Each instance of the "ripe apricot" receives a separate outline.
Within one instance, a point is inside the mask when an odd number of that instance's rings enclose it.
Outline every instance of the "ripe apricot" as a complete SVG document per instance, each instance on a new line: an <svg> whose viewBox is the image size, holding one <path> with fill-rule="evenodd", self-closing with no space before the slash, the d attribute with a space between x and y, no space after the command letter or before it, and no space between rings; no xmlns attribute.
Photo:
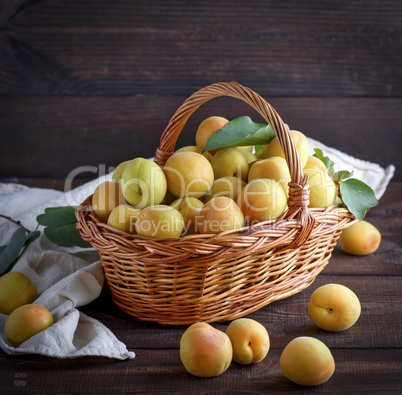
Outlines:
<svg viewBox="0 0 402 395"><path fill-rule="evenodd" d="M380 244L381 240L381 235L379 231L375 226L368 222L363 220L355 223L351 226L343 230L340 236L340 244L342 249L346 252L353 255L366 255L371 253L377 250Z"/></svg>
<svg viewBox="0 0 402 395"><path fill-rule="evenodd" d="M229 121L225 118L218 116L212 116L202 121L197 130L196 135L196 144L202 151L207 141L207 139L217 131L225 126ZM211 153L212 154L216 153L219 150L212 150Z"/></svg>
<svg viewBox="0 0 402 395"><path fill-rule="evenodd" d="M302 132L294 130L290 130L289 133L294 142L297 152L298 152L302 168L304 167L308 159L309 153L309 143L306 136ZM285 159L285 156L279 141L276 136L269 144L263 147L263 157L268 158L274 156L279 156Z"/></svg>
<svg viewBox="0 0 402 395"><path fill-rule="evenodd" d="M95 190L92 199L92 206L95 213L100 222L107 223L108 218L112 210L119 205L127 203L121 190L120 183L115 181L105 181L98 186Z"/></svg>
<svg viewBox="0 0 402 395"><path fill-rule="evenodd" d="M33 302L37 297L37 288L27 276L19 272L10 272L0 277L0 313L3 314L8 315L17 308L23 305Z"/></svg>
<svg viewBox="0 0 402 395"><path fill-rule="evenodd" d="M53 318L49 310L42 306L37 304L27 304L18 308L11 313L7 319L4 327L5 335L11 344L17 347L27 340L31 337L47 328L53 324Z"/></svg>
<svg viewBox="0 0 402 395"><path fill-rule="evenodd" d="M335 364L334 359L329 349L324 343L317 339L310 337L302 336L294 339L286 346L281 355L280 360L280 368L286 377L290 380L300 385L309 386L318 385L328 380L332 375L335 369Z"/></svg>
<svg viewBox="0 0 402 395"><path fill-rule="evenodd" d="M180 342L180 357L183 364L187 371L192 374L199 377L214 377L219 375L226 371L232 362L233 351L231 342L226 333L214 328L209 324L200 322L192 325L183 333Z"/></svg>

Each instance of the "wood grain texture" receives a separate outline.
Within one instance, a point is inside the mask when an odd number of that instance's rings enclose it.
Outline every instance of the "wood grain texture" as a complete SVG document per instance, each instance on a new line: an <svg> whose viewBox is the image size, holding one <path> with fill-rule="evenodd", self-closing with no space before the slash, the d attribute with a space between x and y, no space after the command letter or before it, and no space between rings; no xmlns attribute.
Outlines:
<svg viewBox="0 0 402 395"><path fill-rule="evenodd" d="M3 138L0 147L0 177L42 177L62 179L79 166L96 166L89 171L82 173L81 177L94 178L101 165L107 170L125 160L139 156L152 158L159 143L160 137L170 118L187 97L106 97L0 97L0 134ZM402 180L402 159L399 152L402 141L402 122L399 109L402 105L402 98L281 98L268 96L264 97L290 126L323 143L361 159L377 163L384 167L394 163L397 169L395 180ZM204 104L190 118L179 138L177 146L195 145L195 133L199 123L207 116L220 115L232 119L242 115L249 115L254 121L262 121L259 115L247 105L231 98L218 98ZM258 87L250 87L258 92Z"/></svg>
<svg viewBox="0 0 402 395"><path fill-rule="evenodd" d="M395 1L348 1L328 2L310 1L306 2L256 1L241 2L187 1L152 2L128 1L64 1L54 2L37 1L29 2L17 1L7 2L0 19L2 51L1 63L0 92L5 94L128 95L184 95L212 82L235 80L246 85L258 85L262 94L298 96L400 96L402 90L401 49L401 31L402 5Z"/></svg>

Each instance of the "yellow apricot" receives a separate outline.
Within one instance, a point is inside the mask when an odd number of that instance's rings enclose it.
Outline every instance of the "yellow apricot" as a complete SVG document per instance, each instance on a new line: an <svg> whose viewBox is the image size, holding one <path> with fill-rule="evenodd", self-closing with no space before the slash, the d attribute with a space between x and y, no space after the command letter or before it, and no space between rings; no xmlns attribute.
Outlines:
<svg viewBox="0 0 402 395"><path fill-rule="evenodd" d="M211 162L213 155L209 152L204 152L206 153L202 154L202 148L200 148L196 146L191 146L191 145L189 146L185 146L178 149L174 152L195 152L203 155L204 156Z"/></svg>
<svg viewBox="0 0 402 395"><path fill-rule="evenodd" d="M211 188L201 199L205 203L214 197L223 196L230 197L236 202L240 194L242 189L246 186L246 182L237 177L231 176L223 177L215 179Z"/></svg>
<svg viewBox="0 0 402 395"><path fill-rule="evenodd" d="M211 163L213 170L215 179L223 177L233 176L241 178L241 179L246 181L249 169L248 161L242 152L234 147L227 147L219 150L212 158Z"/></svg>
<svg viewBox="0 0 402 395"><path fill-rule="evenodd" d="M183 364L187 371L192 374L199 377L215 377L226 371L232 362L233 351L231 342L226 333L214 328L209 324L201 322L192 325L184 332L180 340L180 357Z"/></svg>
<svg viewBox="0 0 402 395"><path fill-rule="evenodd" d="M253 163L258 159L254 153L247 151L240 151L246 158L249 165Z"/></svg>
<svg viewBox="0 0 402 395"><path fill-rule="evenodd" d="M8 317L5 323L4 330L5 336L13 346L17 347L34 335L42 331L52 325L54 321L52 316L48 309L40 305L34 304L27 304L22 306L21 306L12 312Z"/></svg>
<svg viewBox="0 0 402 395"><path fill-rule="evenodd" d="M360 302L357 296L352 290L341 284L336 284L330 283L317 288L312 294L308 306L308 310L311 320L319 327L328 331L343 331L355 324L359 317L361 312L361 307Z"/></svg>
<svg viewBox="0 0 402 395"><path fill-rule="evenodd" d="M107 224L115 228L123 231L130 234L135 234L135 222L139 215L141 211L141 209L136 208L130 205L122 204L113 209L108 218Z"/></svg>
<svg viewBox="0 0 402 395"><path fill-rule="evenodd" d="M255 179L265 178L268 179L272 179L280 183L285 192L288 194L289 188L288 184L291 180L289 169L287 165L286 160L278 156L275 156L255 162L250 168L248 176L248 183Z"/></svg>
<svg viewBox="0 0 402 395"><path fill-rule="evenodd" d="M106 223L111 212L114 208L121 204L127 203L121 190L120 183L115 181L105 181L98 186L95 190L92 199L92 206L95 213L100 222Z"/></svg>
<svg viewBox="0 0 402 395"><path fill-rule="evenodd" d="M118 182L120 182L122 174L125 168L130 161L131 160L126 160L128 161L121 162L115 169L112 176L112 180Z"/></svg>
<svg viewBox="0 0 402 395"><path fill-rule="evenodd" d="M309 386L313 386L318 385L328 380L332 375L335 369L335 364L334 359L329 349L324 343L317 339L310 337L302 336L294 339L286 346L281 355L280 360L280 368L284 375L290 380L300 385Z"/></svg>
<svg viewBox="0 0 402 395"><path fill-rule="evenodd" d="M343 230L340 236L340 244L342 249L346 252L353 255L366 255L371 253L377 250L380 244L381 240L381 235L379 231L375 226L368 222L363 220L355 223L351 226Z"/></svg>
<svg viewBox="0 0 402 395"><path fill-rule="evenodd" d="M9 272L0 277L0 313L3 314L8 315L17 308L23 305L31 303L37 298L37 289L35 285L25 274L18 272Z"/></svg>
<svg viewBox="0 0 402 395"><path fill-rule="evenodd" d="M305 135L299 131L294 130L290 130L289 133L294 142L297 151L299 155L302 168L304 168L307 161L309 154L309 143ZM269 144L263 147L263 157L268 158L274 156L279 156L285 159L285 155L276 136Z"/></svg>
<svg viewBox="0 0 402 395"><path fill-rule="evenodd" d="M184 228L182 234L183 235L194 233L198 233L197 224L197 219L201 212L204 203L200 200L196 198L192 197L185 197L187 198L177 199L170 204L170 206L178 210L183 217L184 221Z"/></svg>
<svg viewBox="0 0 402 395"><path fill-rule="evenodd" d="M211 199L205 204L201 211L198 223L198 231L203 234L216 233L239 228L244 225L244 216L238 205L229 197L220 196Z"/></svg>
<svg viewBox="0 0 402 395"><path fill-rule="evenodd" d="M304 167L304 169L316 169L320 170L324 172L327 172L327 169L323 161L318 158L314 156L309 155L306 163Z"/></svg>
<svg viewBox="0 0 402 395"><path fill-rule="evenodd" d="M231 322L227 328L226 333L229 337L231 341L233 349L233 360L238 363L246 365L247 364L260 362L264 359L268 352L270 347L270 341L268 333L265 327L260 323L255 320L247 318L240 318Z"/></svg>
<svg viewBox="0 0 402 395"><path fill-rule="evenodd" d="M198 153L194 152L177 152L168 158L165 164L164 171L167 182L167 189L175 196L181 198L189 196L199 198L210 189L214 180L214 173L210 162L205 157Z"/></svg>
<svg viewBox="0 0 402 395"><path fill-rule="evenodd" d="M197 130L196 135L196 145L201 149L203 149L206 143L208 138L217 131L225 126L229 121L225 118L218 116L212 116L202 121ZM210 150L211 154L213 154L219 150Z"/></svg>
<svg viewBox="0 0 402 395"><path fill-rule="evenodd" d="M279 182L269 179L255 179L247 184L243 189L238 200L241 209L245 217L247 223L250 224L263 221L276 219L283 214L287 207L287 195Z"/></svg>
<svg viewBox="0 0 402 395"><path fill-rule="evenodd" d="M138 235L154 238L174 237L175 238L180 237L184 228L184 221L183 217L179 211L173 207L164 205L155 205L147 207L142 210L135 223L135 228Z"/></svg>
<svg viewBox="0 0 402 395"><path fill-rule="evenodd" d="M310 189L309 202L310 200L309 207L312 208L325 208L333 204L337 195L337 190L336 186L334 182L326 171L324 172L320 170L316 169L304 169L303 171L308 177L308 182Z"/></svg>

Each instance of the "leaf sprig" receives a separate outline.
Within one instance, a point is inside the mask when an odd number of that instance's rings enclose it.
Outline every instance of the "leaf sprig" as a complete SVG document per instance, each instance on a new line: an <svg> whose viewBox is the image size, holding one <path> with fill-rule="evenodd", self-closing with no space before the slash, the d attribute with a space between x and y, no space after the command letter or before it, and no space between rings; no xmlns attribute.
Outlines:
<svg viewBox="0 0 402 395"><path fill-rule="evenodd" d="M11 269L20 257L27 246L33 241L40 236L40 231L30 231L17 222L6 216L2 215L2 217L16 223L20 226L12 235L9 244L0 246L0 276L7 272L11 270Z"/></svg>
<svg viewBox="0 0 402 395"><path fill-rule="evenodd" d="M221 148L241 146L248 146L267 145L275 137L275 133L270 125L253 122L249 116L242 116L232 120L225 125L225 127L219 130L209 137L203 150L202 153L215 149Z"/></svg>
<svg viewBox="0 0 402 395"><path fill-rule="evenodd" d="M337 185L338 183L340 194L340 199L350 212L359 220L363 220L368 210L378 205L378 201L372 188L360 180L353 178L353 171L342 170L335 173L333 168L334 162L324 155L320 149L314 148L315 153L314 156L323 161L326 166L329 173Z"/></svg>
<svg viewBox="0 0 402 395"><path fill-rule="evenodd" d="M44 226L44 233L51 242L63 247L73 247L77 246L83 248L92 248L91 244L83 240L76 226L77 220L75 214L75 207L71 206L65 206L63 207L54 207L46 208L44 213L37 217L38 224ZM0 276L11 270L20 257L27 246L33 241L39 237L41 233L39 230L31 231L27 229L18 221L16 221L9 217L4 215L0 215L2 217L20 226L12 235L8 244L0 246Z"/></svg>
<svg viewBox="0 0 402 395"><path fill-rule="evenodd" d="M37 220L39 224L44 226L44 233L51 242L63 247L73 247L77 246L83 248L90 248L92 247L90 243L83 240L76 226L77 220L75 214L76 207L70 206L64 206L62 207L51 207L45 209L45 213L38 216Z"/></svg>

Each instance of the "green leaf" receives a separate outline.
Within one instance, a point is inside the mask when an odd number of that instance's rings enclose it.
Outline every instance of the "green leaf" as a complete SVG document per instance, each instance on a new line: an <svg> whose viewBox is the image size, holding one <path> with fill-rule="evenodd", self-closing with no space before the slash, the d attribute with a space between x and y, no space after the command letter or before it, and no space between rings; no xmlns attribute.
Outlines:
<svg viewBox="0 0 402 395"><path fill-rule="evenodd" d="M33 241L39 237L41 233L40 231L31 231L33 232L29 232L26 236L26 242L25 246L27 246Z"/></svg>
<svg viewBox="0 0 402 395"><path fill-rule="evenodd" d="M44 229L45 234L49 240L58 245L64 247L72 247L77 246L83 248L92 248L91 244L83 240L77 228L76 227L76 223L69 223L53 226L49 226Z"/></svg>
<svg viewBox="0 0 402 395"><path fill-rule="evenodd" d="M37 220L40 225L47 226L54 226L67 224L71 223L75 223L77 220L75 214L75 208L70 206L65 207L54 207L45 209L45 214L42 214L37 217Z"/></svg>
<svg viewBox="0 0 402 395"><path fill-rule="evenodd" d="M336 172L331 176L336 180L341 181L349 178L352 177L354 172L352 171L342 170L337 172Z"/></svg>
<svg viewBox="0 0 402 395"><path fill-rule="evenodd" d="M45 209L45 213L38 216L37 220L39 224L45 226L44 233L51 242L63 247L72 247L77 246L83 248L92 248L92 246L87 242L83 240L76 226L77 221L75 213L76 207L70 206L64 206L62 207L50 207Z"/></svg>
<svg viewBox="0 0 402 395"><path fill-rule="evenodd" d="M202 153L215 149L229 147L243 146L266 145L276 136L273 130L269 125L259 123L255 123L247 116L241 116L227 123L224 128L219 130L209 137L203 150Z"/></svg>
<svg viewBox="0 0 402 395"><path fill-rule="evenodd" d="M355 215L358 220L363 220L366 213L370 208L374 207L379 203L372 189L362 181L352 178L340 182L340 192L342 200L347 207L350 212Z"/></svg>
<svg viewBox="0 0 402 395"><path fill-rule="evenodd" d="M6 247L2 252L0 256L0 275L6 272L9 268L15 261L18 257L27 240L26 231L22 228L18 228L13 234L9 243Z"/></svg>
<svg viewBox="0 0 402 395"><path fill-rule="evenodd" d="M325 165L331 175L332 175L334 171L333 167L334 163L329 157L325 156L324 155L321 149L315 148L314 149L315 154L313 156L321 160Z"/></svg>

